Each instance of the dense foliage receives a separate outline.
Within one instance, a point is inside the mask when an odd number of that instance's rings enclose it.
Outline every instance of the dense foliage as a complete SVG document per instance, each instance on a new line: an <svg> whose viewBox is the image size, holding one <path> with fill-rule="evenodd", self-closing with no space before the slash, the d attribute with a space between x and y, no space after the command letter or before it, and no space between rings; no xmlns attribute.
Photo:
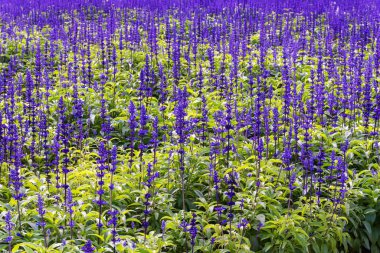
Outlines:
<svg viewBox="0 0 380 253"><path fill-rule="evenodd" d="M378 1L327 1L175 0L171 1L73 0L42 1L0 0L0 218L0 248L5 252L325 252L380 252L380 180L378 175L380 158L379 136L380 104L380 14Z"/></svg>

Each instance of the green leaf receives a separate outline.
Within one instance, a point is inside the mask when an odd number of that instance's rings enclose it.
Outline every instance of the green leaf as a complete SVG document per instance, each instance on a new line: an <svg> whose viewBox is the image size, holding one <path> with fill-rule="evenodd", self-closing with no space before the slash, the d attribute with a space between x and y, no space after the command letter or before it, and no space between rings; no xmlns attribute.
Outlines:
<svg viewBox="0 0 380 253"><path fill-rule="evenodd" d="M330 253L328 247L328 245L324 244L321 246L321 253Z"/></svg>
<svg viewBox="0 0 380 253"><path fill-rule="evenodd" d="M267 243L263 249L263 252L268 252L273 246L273 244L271 243Z"/></svg>
<svg viewBox="0 0 380 253"><path fill-rule="evenodd" d="M371 226L368 221L363 221L363 225L365 226L368 236L369 236L373 233L372 232Z"/></svg>

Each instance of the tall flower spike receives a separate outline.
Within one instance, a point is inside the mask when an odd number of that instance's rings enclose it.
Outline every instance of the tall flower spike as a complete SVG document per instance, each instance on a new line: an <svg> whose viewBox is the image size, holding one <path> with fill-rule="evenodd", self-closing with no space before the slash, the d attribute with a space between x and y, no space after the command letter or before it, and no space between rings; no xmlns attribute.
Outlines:
<svg viewBox="0 0 380 253"><path fill-rule="evenodd" d="M180 167L179 167L181 175L182 195L182 201L183 211L185 211L185 207L184 176L184 169L185 171L184 165L185 153L184 146L187 139L187 129L188 125L185 117L187 116L186 109L188 105L187 96L186 86L183 90L179 89L178 90L176 95L177 103L174 109L174 113L176 118L174 127L176 132L178 136L178 140L179 148L178 150L180 163Z"/></svg>
<svg viewBox="0 0 380 253"><path fill-rule="evenodd" d="M121 239L118 239L117 236L117 224L118 220L117 216L119 213L119 211L115 209L112 209L108 211L108 213L110 216L111 217L108 222L108 226L111 226L112 241L113 245L113 252L115 253L116 251L116 242Z"/></svg>
<svg viewBox="0 0 380 253"><path fill-rule="evenodd" d="M129 107L129 121L128 119L130 134L129 142L130 141L129 149L130 147L130 152L129 167L131 167L133 162L134 149L135 135L136 129L138 126L136 118L136 108L133 102L131 100L128 109Z"/></svg>
<svg viewBox="0 0 380 253"><path fill-rule="evenodd" d="M116 170L118 161L117 158L117 146L113 146L113 148L111 152L111 165L110 169L111 177L111 181L109 186L110 192L110 201L109 206L110 204L110 209L108 213L111 217L109 221L108 222L108 226L111 226L112 228L111 232L112 236L113 248L114 253L116 252L117 231L116 229L117 225L117 221L118 210L114 209L112 205L113 204L113 200L114 180L114 174Z"/></svg>
<svg viewBox="0 0 380 253"><path fill-rule="evenodd" d="M21 218L20 203L25 194L21 191L22 185L23 187L21 172L20 174L22 164L21 160L23 155L22 152L21 145L17 143L17 140L14 144L14 165L12 169L10 169L10 181L13 186L14 191L13 195L12 195L17 202L18 220L18 226L20 230L21 228ZM17 131L16 133L16 137L17 135Z"/></svg>
<svg viewBox="0 0 380 253"><path fill-rule="evenodd" d="M70 233L71 241L73 238L73 229L75 225L75 221L73 220L73 216L74 212L73 207L75 206L75 202L73 202L73 198L71 188L69 187L67 191L67 210L69 214L70 219L69 221Z"/></svg>
<svg viewBox="0 0 380 253"><path fill-rule="evenodd" d="M147 114L146 108L143 104L140 109L140 118L139 120L140 128L138 132L139 140L140 141L139 146L140 154L139 152L140 166L140 171L139 188L140 188L144 172L143 167L144 163L143 160L143 156L144 152L148 147L145 143L144 137L147 135L149 131L146 128L146 126L148 122L149 117Z"/></svg>
<svg viewBox="0 0 380 253"><path fill-rule="evenodd" d="M5 228L8 234L5 240L8 244L8 249L10 253L12 249L12 242L13 240L12 231L15 225L12 221L11 219L12 219L10 211L8 211L5 216Z"/></svg>
<svg viewBox="0 0 380 253"><path fill-rule="evenodd" d="M40 226L44 237L44 243L45 249L47 246L47 241L46 232L45 230L46 224L44 216L46 212L44 208L44 202L42 197L39 193L38 196L37 210L40 217L38 218L40 219L38 223L37 221L37 225Z"/></svg>
<svg viewBox="0 0 380 253"><path fill-rule="evenodd" d="M196 225L196 218L197 216L194 212L192 215L192 218L190 222L190 227L188 231L189 231L191 239L190 244L191 242L192 252L193 253L194 251L195 241L197 236L198 230L197 226Z"/></svg>
<svg viewBox="0 0 380 253"><path fill-rule="evenodd" d="M108 151L105 145L104 141L103 140L100 144L98 153L99 152L98 166L98 170L97 174L98 180L97 185L98 183L98 188L96 192L98 196L98 199L93 201L99 206L99 214L97 226L98 228L98 234L100 235L102 227L103 227L102 220L102 215L103 205L105 205L108 203L102 198L105 193L103 186L104 186L104 177L106 172L109 168L108 163Z"/></svg>

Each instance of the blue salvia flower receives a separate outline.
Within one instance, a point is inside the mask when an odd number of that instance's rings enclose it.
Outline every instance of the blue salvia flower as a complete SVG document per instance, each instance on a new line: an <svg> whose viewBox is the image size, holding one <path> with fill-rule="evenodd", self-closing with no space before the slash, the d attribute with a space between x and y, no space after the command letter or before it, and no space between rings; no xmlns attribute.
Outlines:
<svg viewBox="0 0 380 253"><path fill-rule="evenodd" d="M168 92L167 89L167 81L164 72L163 67L161 63L159 63L159 70L160 84L159 88L160 98L160 106L159 110L163 113L166 109L166 107L164 104L166 101Z"/></svg>
<svg viewBox="0 0 380 253"><path fill-rule="evenodd" d="M328 168L329 172L330 172L328 176L326 176L326 178L328 182L328 186L330 187L331 183L332 182L334 178L333 173L335 170L335 152L334 149L331 153L330 158L330 163L331 163L329 167Z"/></svg>
<svg viewBox="0 0 380 253"><path fill-rule="evenodd" d="M148 222L147 218L151 211L150 212L149 207L151 204L150 199L152 196L148 191L146 194L145 192L144 199L145 199L143 205L144 203L145 208L144 213L144 221L142 223L143 228L144 226L144 230L145 236L147 233L147 229L149 225L149 220Z"/></svg>
<svg viewBox="0 0 380 253"><path fill-rule="evenodd" d="M273 108L273 124L272 129L274 141L275 147L275 152L274 156L277 157L277 142L278 138L279 122L279 113L277 107Z"/></svg>
<svg viewBox="0 0 380 253"><path fill-rule="evenodd" d="M8 236L6 237L5 242L8 243L8 249L10 253L12 249L12 239L13 241L12 231L15 225L12 221L11 213L12 212L8 211L5 216L5 228L7 232Z"/></svg>
<svg viewBox="0 0 380 253"><path fill-rule="evenodd" d="M260 173L261 171L260 166L260 162L262 159L262 154L264 150L264 144L262 138L260 138L258 139L257 154L258 157L257 162L257 178L256 185L259 190L260 184ZM256 191L256 197L258 193Z"/></svg>
<svg viewBox="0 0 380 253"><path fill-rule="evenodd" d="M119 211L115 209L112 209L108 211L108 213L110 216L111 217L108 222L108 226L109 226L113 229L111 230L113 246L113 251L116 252L116 243L119 239L117 237L117 226L118 220L117 216L119 213Z"/></svg>
<svg viewBox="0 0 380 253"><path fill-rule="evenodd" d="M69 187L67 181L67 176L70 171L68 167L70 159L69 158L69 125L67 122L66 112L66 108L63 99L63 97L60 97L58 104L59 120L59 126L56 127L61 129L60 130L60 134L59 138L62 142L63 147L62 152L63 156L62 171L64 177L64 181L62 185L61 185L64 189L64 199L65 209L67 205L67 188Z"/></svg>
<svg viewBox="0 0 380 253"><path fill-rule="evenodd" d="M232 151L234 150L234 146L232 143L232 136L230 133L230 131L234 129L234 128L231 121L232 121L232 108L229 102L226 105L226 113L225 118L222 124L223 124L224 127L226 132L227 132L226 138L227 140L227 144L223 150L223 154L227 154L227 164L229 161L230 155L230 151Z"/></svg>
<svg viewBox="0 0 380 253"><path fill-rule="evenodd" d="M296 188L294 184L296 179L296 174L297 173L293 172L290 177L289 179L289 183L288 186L290 191L288 201L288 212L290 212L290 207L292 199L292 194L293 192Z"/></svg>
<svg viewBox="0 0 380 253"><path fill-rule="evenodd" d="M241 210L244 210L244 205L245 201L243 197L240 202L240 206Z"/></svg>
<svg viewBox="0 0 380 253"><path fill-rule="evenodd" d="M322 195L322 183L324 183L324 179L322 177L323 170L322 168L323 162L325 159L325 155L322 144L319 149L319 152L316 158L317 158L317 173L319 173L318 180L318 188L316 192L317 198L317 203L320 204L320 198Z"/></svg>
<svg viewBox="0 0 380 253"><path fill-rule="evenodd" d="M203 83L203 78L204 78L203 74L203 70L201 64L200 66L200 70L198 74L198 79L197 88L199 89L199 93L201 96L202 92L202 89L204 84Z"/></svg>
<svg viewBox="0 0 380 253"><path fill-rule="evenodd" d="M138 126L136 118L136 108L133 102L131 100L128 108L129 110L129 118L128 122L130 131L130 144L129 149L130 147L130 152L129 167L131 167L133 162L134 149L135 133L136 129Z"/></svg>
<svg viewBox="0 0 380 253"><path fill-rule="evenodd" d="M107 203L103 198L103 196L105 192L103 188L104 184L104 178L105 174L108 170L108 162L107 164L108 158L108 151L105 145L104 141L100 142L99 151L98 168L97 176L98 178L98 189L96 192L98 195L98 199L93 201L99 206L99 216L98 225L97 223L98 229L99 234L100 236L101 229L103 226L101 218L103 205L107 204Z"/></svg>
<svg viewBox="0 0 380 253"><path fill-rule="evenodd" d="M145 66L143 70L141 72L141 80L140 78L141 83L142 95L140 98L140 104L141 106L142 99L145 97L150 97L152 92L151 84L152 82L151 73L150 68L151 70L150 63L150 59L148 55L149 54L146 54L145 61Z"/></svg>
<svg viewBox="0 0 380 253"><path fill-rule="evenodd" d="M227 204L229 206L228 215L227 215L229 220L230 226L230 232L231 234L232 223L233 217L234 219L234 215L232 212L232 208L235 204L235 201L234 203L233 199L235 195L235 187L236 183L234 175L231 173L227 174L224 179L227 185L228 185L228 189L225 193L228 199Z"/></svg>
<svg viewBox="0 0 380 253"><path fill-rule="evenodd" d="M147 124L149 117L147 114L146 108L143 104L140 109L140 117L139 121L140 127L138 134L140 138L141 144L140 142L139 147L143 152L147 147L143 142L143 138L146 136L148 132L145 128Z"/></svg>
<svg viewBox="0 0 380 253"><path fill-rule="evenodd" d="M146 66L145 68L141 69L139 77L140 81L140 85L138 89L139 93L139 101L140 105L142 104L143 100L147 93L146 90L148 89L147 86L147 82L150 80L145 76L148 76L148 73L144 72L147 70L145 69L150 67ZM147 55L146 57L148 57ZM146 61L148 61L147 59Z"/></svg>
<svg viewBox="0 0 380 253"><path fill-rule="evenodd" d="M285 166L285 170L288 171L292 170L291 169L291 157L292 159L291 149L288 147L286 147L284 151L282 156L282 160Z"/></svg>
<svg viewBox="0 0 380 253"><path fill-rule="evenodd" d="M238 228L239 229L244 230L247 226L249 223L247 219L244 218L240 221L242 222L239 222L237 226Z"/></svg>
<svg viewBox="0 0 380 253"><path fill-rule="evenodd" d="M64 249L67 244L67 243L66 239L62 239L61 244L62 251Z"/></svg>
<svg viewBox="0 0 380 253"><path fill-rule="evenodd" d="M179 137L178 141L179 147L178 152L180 156L180 167L179 167L181 175L182 197L182 201L183 211L185 211L185 200L184 195L185 197L184 186L184 163L185 153L184 146L188 136L187 130L188 126L188 123L185 118L187 116L186 109L188 105L187 97L188 97L186 86L183 90L179 89L178 90L176 95L177 103L174 110L174 114L176 118L174 128Z"/></svg>
<svg viewBox="0 0 380 253"><path fill-rule="evenodd" d="M180 40L177 35L178 31L177 30L177 26L176 21L173 26L173 53L172 57L173 61L173 67L172 71L174 80L174 87L175 87L179 84L180 72L180 67L181 69L180 62L180 53L181 55L180 48Z"/></svg>
<svg viewBox="0 0 380 253"><path fill-rule="evenodd" d="M328 92L327 99L329 107L329 113L332 118L332 126L335 127L337 126L338 114L336 109L338 105L337 99L334 93L335 92L330 92L329 94Z"/></svg>
<svg viewBox="0 0 380 253"><path fill-rule="evenodd" d="M111 218L108 223L109 226L112 226L112 232L111 230L113 246L113 251L116 252L116 245L115 245L117 240L116 235L117 237L117 229L116 231L117 223L117 214L119 213L115 208L114 210L112 204L113 202L114 179L114 174L117 168L117 162L118 164L117 155L117 146L115 145L112 150L111 153L111 165L110 169L111 177L111 181L109 186L110 194L110 202L109 200L110 209L108 213L111 217Z"/></svg>
<svg viewBox="0 0 380 253"><path fill-rule="evenodd" d="M214 210L217 214L219 223L222 225L225 225L225 221L222 221L221 218L223 213L226 209L227 208L221 205L216 205L218 206L214 207Z"/></svg>
<svg viewBox="0 0 380 253"><path fill-rule="evenodd" d="M215 193L215 197L217 202L219 202L219 183L220 181L217 170L213 168L212 169L212 177L214 185ZM215 166L213 165L212 165L213 167ZM211 164L210 165L211 167Z"/></svg>
<svg viewBox="0 0 380 253"><path fill-rule="evenodd" d="M144 151L149 147L144 143L144 139L146 135L147 135L149 131L146 128L145 130L149 117L147 114L146 109L144 105L142 105L140 109L140 118L139 120L140 128L138 132L139 138L140 144L139 142L139 146L140 154L139 152L140 164L140 171L139 188L141 184L141 183L143 176L144 171L143 170L143 157Z"/></svg>
<svg viewBox="0 0 380 253"><path fill-rule="evenodd" d="M93 253L95 251L95 247L91 245L93 244L92 243L91 240L87 240L87 241L83 247L80 249L85 253Z"/></svg>
<svg viewBox="0 0 380 253"><path fill-rule="evenodd" d="M340 191L339 200L336 202L342 203L345 197L345 193L347 192L346 186L346 182L348 178L347 173L347 167L345 162L344 161L344 160L338 158L338 163L337 168L339 175Z"/></svg>
<svg viewBox="0 0 380 253"><path fill-rule="evenodd" d="M270 133L270 128L269 115L270 109L267 105L266 107L265 105L263 115L264 119L265 133L266 151L266 159L268 159L269 155L269 151Z"/></svg>
<svg viewBox="0 0 380 253"><path fill-rule="evenodd" d="M120 59L120 66L123 66L123 52L124 46L123 41L124 43L123 36L123 29L120 29L119 34L119 43Z"/></svg>
<svg viewBox="0 0 380 253"><path fill-rule="evenodd" d="M113 46L112 57L113 73L113 81L117 80L116 79L117 67L117 61L116 48L117 47Z"/></svg>
<svg viewBox="0 0 380 253"><path fill-rule="evenodd" d="M56 181L56 187L57 189L60 188L60 182L59 184L60 174L59 169L60 151L59 153L60 147L60 128L58 123L56 130L56 133L54 137L52 150L54 157L52 162L52 166L56 167L55 168L54 170L56 175L55 177Z"/></svg>
<svg viewBox="0 0 380 253"><path fill-rule="evenodd" d="M152 169L152 165L153 164L149 163L147 169L147 181L143 184L149 188L151 187L154 180L158 177L159 177L159 172L155 172L155 174Z"/></svg>
<svg viewBox="0 0 380 253"><path fill-rule="evenodd" d="M40 217L40 221L36 223L38 224L37 225L43 228L46 226L46 222L44 220L44 216L46 212L44 209L44 202L42 197L39 193L38 195L37 210Z"/></svg>
<svg viewBox="0 0 380 253"><path fill-rule="evenodd" d="M118 160L117 159L117 147L118 146L114 145L111 151L111 165L110 169L111 177L111 182L109 186L111 193L114 188L113 177L115 172L116 172ZM111 201L112 203L112 198ZM111 202L110 204L112 204Z"/></svg>
<svg viewBox="0 0 380 253"><path fill-rule="evenodd" d="M74 92L73 94L74 102L72 114L76 121L75 124L76 122L77 131L76 138L80 147L82 146L83 134L83 122L82 124L83 116L83 112L84 114L83 108L84 104L83 100L78 97L78 93L77 86L75 83L74 88Z"/></svg>
<svg viewBox="0 0 380 253"><path fill-rule="evenodd" d="M363 113L363 117L364 125L367 129L368 128L370 116L372 109L372 102L371 89L371 85L372 67L372 58L371 55L368 61L368 65L366 68L365 80L364 93Z"/></svg>
<svg viewBox="0 0 380 253"><path fill-rule="evenodd" d="M164 239L164 237L166 230L166 220L162 220L161 225L162 238Z"/></svg>
<svg viewBox="0 0 380 253"><path fill-rule="evenodd" d="M180 144L184 144L186 140L187 137L186 132L187 122L185 119L186 115L187 117L186 109L188 105L187 97L187 93L186 86L183 91L179 89L178 88L176 96L177 102L177 104L174 109L174 113L176 118L175 126L174 126L177 133L179 137L178 143ZM178 151L181 153L182 151L183 150Z"/></svg>
<svg viewBox="0 0 380 253"><path fill-rule="evenodd" d="M195 241L197 236L198 230L197 226L196 225L196 217L197 217L195 213L193 213L192 216L192 218L190 222L190 227L188 231L190 233L191 243L190 241L192 248L192 252L194 252Z"/></svg>
<svg viewBox="0 0 380 253"><path fill-rule="evenodd" d="M107 112L106 103L106 99L104 99L104 95L105 94L101 93L101 107L100 111L101 115L100 116L102 120L101 129L102 132L106 140L110 140L111 136L110 135L112 129L111 127L110 118Z"/></svg>
<svg viewBox="0 0 380 253"><path fill-rule="evenodd" d="M44 238L44 243L46 249L47 246L47 240L45 228L46 227L46 223L44 217L44 216L46 212L44 208L44 202L42 197L39 193L38 196L37 210L39 215L40 220L41 221L37 222L37 226L40 226L42 230Z"/></svg>
<svg viewBox="0 0 380 253"><path fill-rule="evenodd" d="M42 148L44 149L45 163L45 171L48 188L48 190L51 182L50 177L50 164L49 160L50 148L48 144L48 135L47 122L46 115L41 112L39 125L40 131L40 135L42 138Z"/></svg>
<svg viewBox="0 0 380 253"><path fill-rule="evenodd" d="M73 239L73 229L75 225L75 221L73 220L73 216L74 212L73 207L76 205L75 202L73 202L72 192L70 186L67 191L67 210L69 214L70 220L69 219L70 235L71 239Z"/></svg>
<svg viewBox="0 0 380 253"><path fill-rule="evenodd" d="M7 145L7 138L4 138L3 135L4 135L3 132L5 132L6 126L7 125L3 124L3 115L1 111L0 112L0 165L1 163L2 165L5 160L6 155L4 154L6 153L5 148Z"/></svg>
<svg viewBox="0 0 380 253"><path fill-rule="evenodd" d="M180 225L179 226L184 230L182 231L186 233L188 230L188 226L189 224L183 219Z"/></svg>
<svg viewBox="0 0 380 253"><path fill-rule="evenodd" d="M118 161L117 160L117 146L113 146L113 148L111 152L111 165L110 169L111 177L111 181L109 186L110 192L110 201L109 206L110 204L110 209L108 213L111 217L109 221L108 222L108 226L112 226L112 230L111 230L113 246L113 251L116 252L116 244L115 246L117 239L117 229L116 231L117 223L117 215L119 212L115 209L112 208L114 184L113 180L114 174L116 170Z"/></svg>
<svg viewBox="0 0 380 253"><path fill-rule="evenodd" d="M153 167L157 162L157 154L156 154L159 142L159 133L158 122L158 118L157 116L153 118L153 128L151 140L151 143L153 147Z"/></svg>
<svg viewBox="0 0 380 253"><path fill-rule="evenodd" d="M149 191L153 179L151 177L152 167L151 163L149 163L147 169L147 177L148 179L146 183L142 183L147 187L147 193L145 193L144 197L144 201L143 203L145 207L144 214L144 220L142 223L144 230L145 237L146 237L147 231L147 229L149 225L149 221L147 220L148 216L150 213L149 207L151 204L150 199L152 195L151 194Z"/></svg>
<svg viewBox="0 0 380 253"><path fill-rule="evenodd" d="M379 86L379 82L375 80L374 80L373 84L375 91L375 100L374 104L375 108L373 110L373 118L375 122L375 126L376 126L373 132L372 133L373 136L378 136L379 134L378 129L380 117L380 91L378 87ZM379 51L380 53L380 48ZM379 57L380 59L380 56ZM379 61L380 63L380 60Z"/></svg>
<svg viewBox="0 0 380 253"><path fill-rule="evenodd" d="M201 132L201 139L203 143L206 141L206 138L207 124L209 120L208 117L207 103L206 99L204 95L202 95L202 110L201 127L202 127Z"/></svg>
<svg viewBox="0 0 380 253"><path fill-rule="evenodd" d="M350 144L348 139L346 139L344 143L342 145L341 150L344 155L344 159L346 159L346 153L348 150Z"/></svg>
<svg viewBox="0 0 380 253"><path fill-rule="evenodd" d="M150 207L152 203L151 204L150 198L152 197L152 193L151 195L150 190L152 186L153 181L159 176L159 173L158 172L154 173L152 170L152 165L150 162L147 167L147 181L143 183L146 187L147 188L147 192L145 193L144 198L145 199L143 203L145 207L144 214L144 220L142 223L144 230L145 238L146 240L147 231L148 226L149 228L149 224L148 217L151 212Z"/></svg>
<svg viewBox="0 0 380 253"><path fill-rule="evenodd" d="M21 190L22 185L23 187L22 181L22 177L20 174L22 164L21 160L23 155L22 152L21 146L16 142L14 144L14 165L12 169L10 169L10 182L12 186L13 184L14 193L12 194L13 198L17 201L18 221L19 230L21 227L21 221L20 202L25 195Z"/></svg>
<svg viewBox="0 0 380 253"><path fill-rule="evenodd" d="M25 101L28 103L24 103L24 114L30 116L31 116L31 111L34 110L34 100L33 96L34 84L31 73L30 73L29 69L27 69L26 74L26 86ZM34 120L30 118L32 117L28 117L25 123L25 131L24 129L25 134L28 134L30 132L31 120ZM30 148L33 149L33 147ZM31 152L33 151L32 149Z"/></svg>

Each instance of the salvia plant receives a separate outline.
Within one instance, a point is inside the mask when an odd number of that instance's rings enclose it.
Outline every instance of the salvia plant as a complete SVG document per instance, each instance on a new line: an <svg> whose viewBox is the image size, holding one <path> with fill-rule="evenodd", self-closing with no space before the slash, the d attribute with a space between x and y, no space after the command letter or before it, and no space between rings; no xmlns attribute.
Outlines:
<svg viewBox="0 0 380 253"><path fill-rule="evenodd" d="M378 0L360 1L203 0L108 0L48 0L0 0L0 252L314 252L380 252L380 136L380 4Z"/></svg>

